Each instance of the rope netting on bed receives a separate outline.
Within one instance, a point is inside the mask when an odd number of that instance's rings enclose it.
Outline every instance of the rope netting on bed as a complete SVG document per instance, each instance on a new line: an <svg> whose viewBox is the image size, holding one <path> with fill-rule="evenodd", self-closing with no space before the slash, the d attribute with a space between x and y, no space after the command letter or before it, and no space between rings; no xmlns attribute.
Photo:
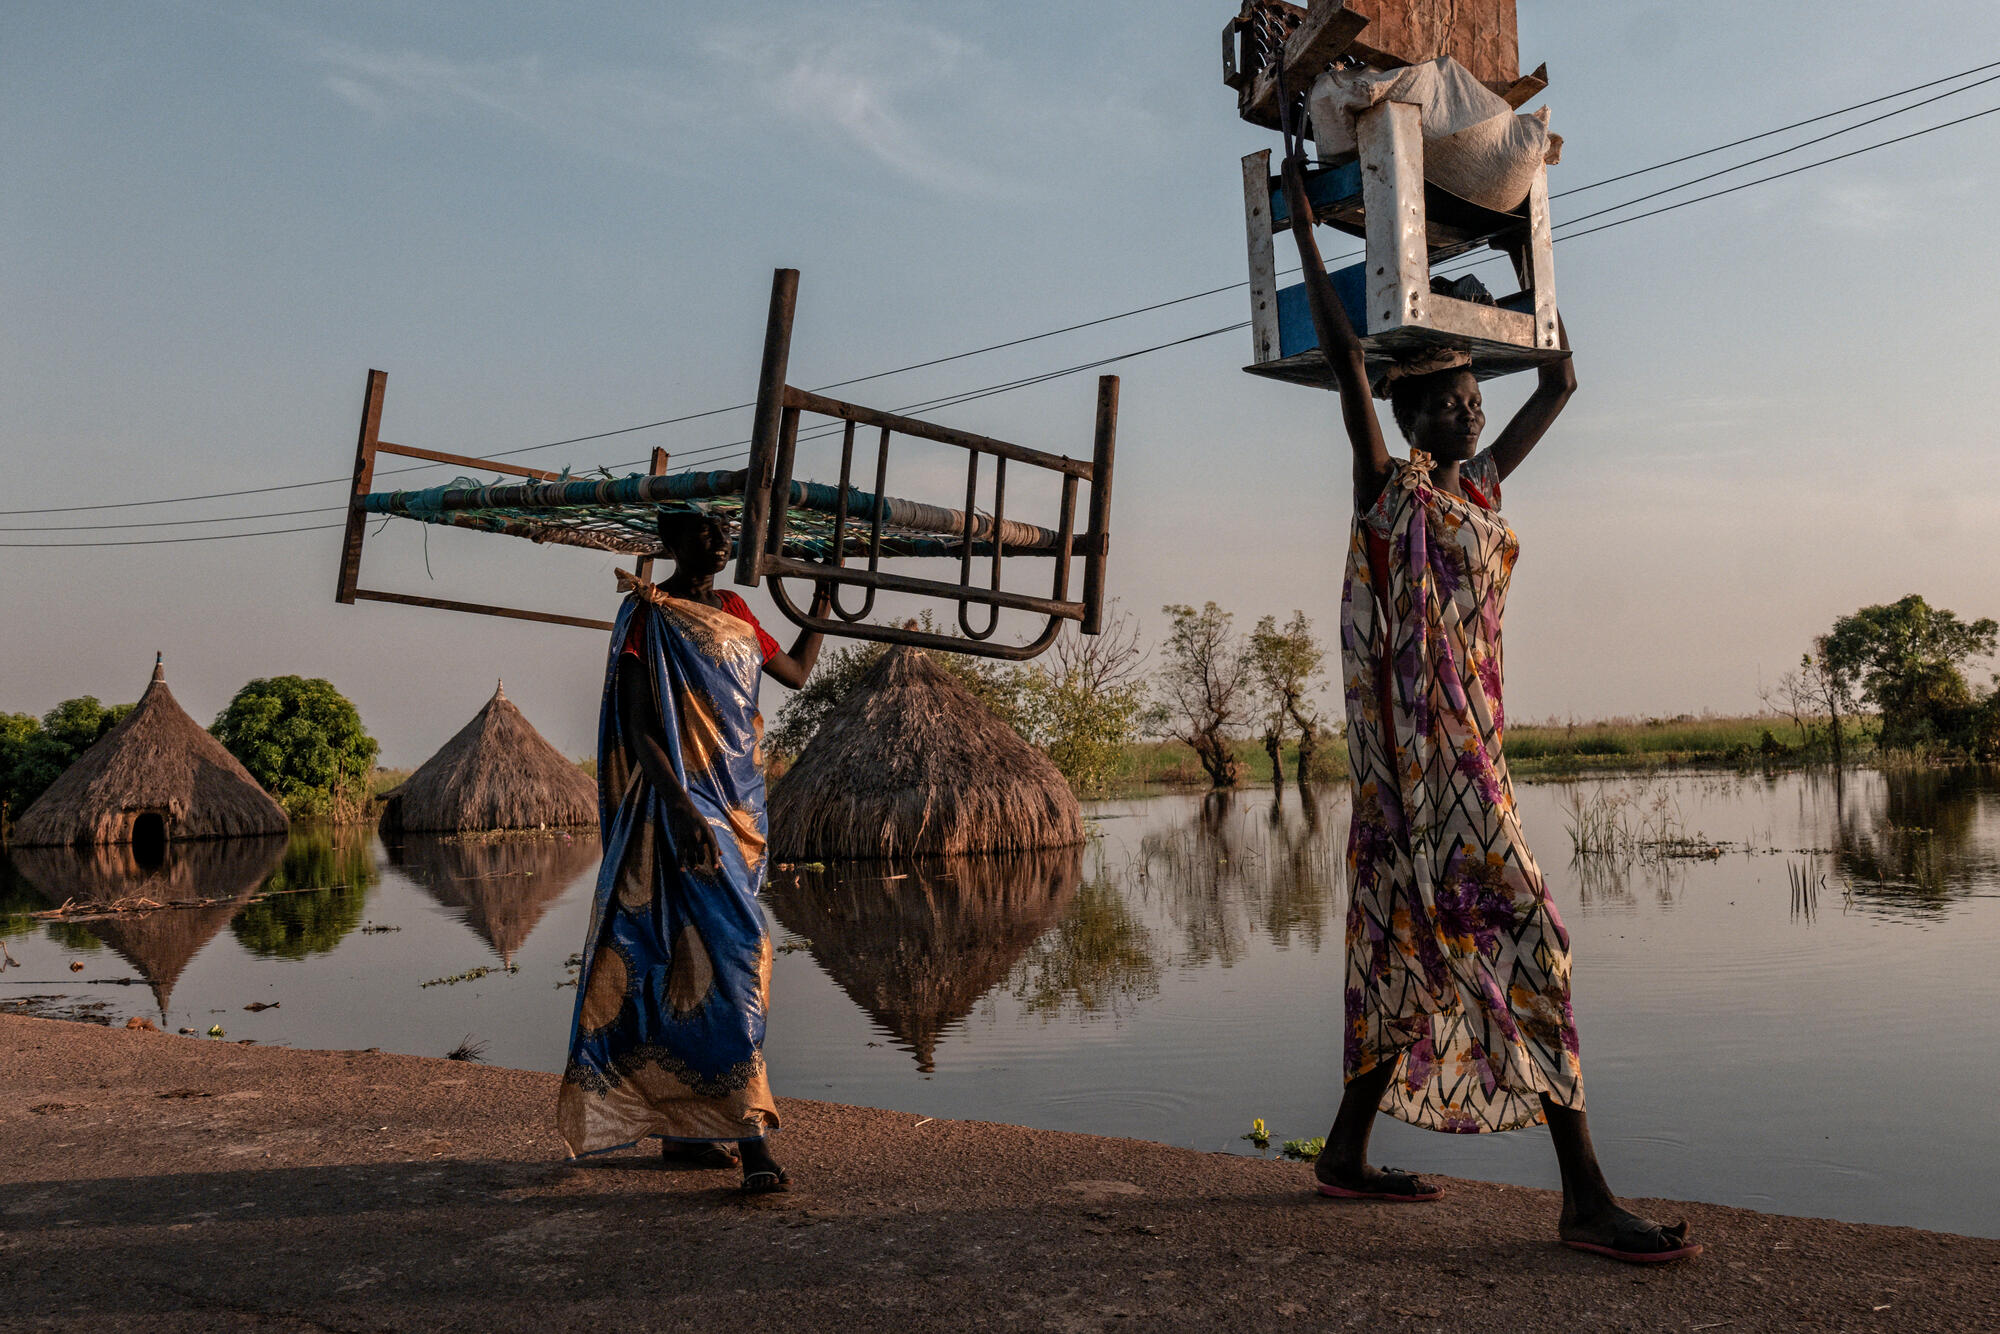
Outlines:
<svg viewBox="0 0 2000 1334"><path fill-rule="evenodd" d="M654 522L660 508L705 512L722 520L733 539L739 528L746 472L741 469L518 483L485 483L466 477L427 490L375 492L362 496L358 503L365 512L561 544L639 555L660 554ZM965 512L847 488L845 555L866 557L878 506L881 514L882 556L959 557L964 552L967 517ZM798 559L827 559L834 555L841 489L836 486L796 480L792 481L783 552ZM1058 531L1005 519L997 526L1006 554L1056 554L1062 541ZM989 513L972 515L972 554L991 555L996 526Z"/></svg>

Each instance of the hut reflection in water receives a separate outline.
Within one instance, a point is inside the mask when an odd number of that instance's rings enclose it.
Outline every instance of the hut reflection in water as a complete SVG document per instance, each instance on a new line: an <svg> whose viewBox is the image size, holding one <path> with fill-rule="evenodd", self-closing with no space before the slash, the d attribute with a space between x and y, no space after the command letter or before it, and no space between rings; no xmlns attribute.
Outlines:
<svg viewBox="0 0 2000 1334"><path fill-rule="evenodd" d="M143 864L128 844L101 845L84 849L34 847L11 850L15 872L51 906L96 904L106 907L140 898L161 903L211 901L207 907L160 909L51 924L60 935L87 934L121 956L150 986L163 1021L168 1013L173 987L188 965L230 921L280 865L288 842L283 836L169 843L157 864Z"/></svg>
<svg viewBox="0 0 2000 1334"><path fill-rule="evenodd" d="M453 912L509 965L551 906L582 876L594 870L602 850L595 830L580 830L569 833L442 836L406 834L388 849L391 862L438 904Z"/></svg>
<svg viewBox="0 0 2000 1334"><path fill-rule="evenodd" d="M781 927L805 939L816 962L853 1001L916 1058L920 1070L932 1071L939 1038L970 1014L981 998L1007 981L1021 957L1063 916L1076 895L1081 875L1081 848L1069 847L1002 855L838 864L825 869L775 870L763 896Z"/></svg>

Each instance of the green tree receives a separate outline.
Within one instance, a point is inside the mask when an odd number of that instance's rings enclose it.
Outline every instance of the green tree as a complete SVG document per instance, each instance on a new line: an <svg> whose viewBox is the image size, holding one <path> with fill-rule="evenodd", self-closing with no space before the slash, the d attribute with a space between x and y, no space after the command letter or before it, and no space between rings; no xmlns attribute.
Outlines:
<svg viewBox="0 0 2000 1334"><path fill-rule="evenodd" d="M1146 656L1139 648L1137 627L1120 611L1105 624L1100 635L1088 636L1069 630L1059 638L1044 663L1031 664L1015 671L1017 713L1015 724L1026 738L1045 752L1072 787L1081 794L1099 793L1107 786L1123 748L1136 739L1147 700L1142 673Z"/></svg>
<svg viewBox="0 0 2000 1334"><path fill-rule="evenodd" d="M329 817L339 821L358 818L366 809L369 775L379 747L365 731L355 707L327 681L294 676L254 679L240 689L210 730L265 788L274 794L294 817Z"/></svg>
<svg viewBox="0 0 2000 1334"><path fill-rule="evenodd" d="M1882 743L1886 748L1941 742L1979 751L1982 718L1993 708L1974 696L1962 669L1970 660L1994 654L2000 627L1991 617L1965 622L1948 610L1933 607L1914 593L1894 603L1866 607L1838 619L1819 645L1824 671L1838 682L1853 683L1882 717Z"/></svg>
<svg viewBox="0 0 2000 1334"><path fill-rule="evenodd" d="M39 719L27 714L0 714L0 816L11 822L48 788L77 758L133 710L134 704L107 706L91 695L64 700Z"/></svg>
<svg viewBox="0 0 2000 1334"><path fill-rule="evenodd" d="M1325 679L1326 650L1314 636L1310 622L1302 611L1295 610L1290 621L1281 629L1272 615L1261 617L1251 635L1245 655L1265 718L1265 743L1272 760L1274 784L1284 781L1278 749L1289 726L1298 730L1299 783L1310 783L1323 722L1313 696Z"/></svg>
<svg viewBox="0 0 2000 1334"><path fill-rule="evenodd" d="M1150 714L1155 728L1192 749L1215 789L1234 788L1242 778L1242 765L1231 747L1230 731L1243 720L1249 700L1249 667L1231 632L1233 616L1210 601L1199 611L1185 604L1170 604L1162 608L1171 621L1161 664L1155 678L1156 699Z"/></svg>
<svg viewBox="0 0 2000 1334"><path fill-rule="evenodd" d="M367 895L380 876L372 854L373 834L368 829L295 828L278 869L263 887L265 893L232 918L229 928L244 948L261 957L296 959L332 952L363 920Z"/></svg>

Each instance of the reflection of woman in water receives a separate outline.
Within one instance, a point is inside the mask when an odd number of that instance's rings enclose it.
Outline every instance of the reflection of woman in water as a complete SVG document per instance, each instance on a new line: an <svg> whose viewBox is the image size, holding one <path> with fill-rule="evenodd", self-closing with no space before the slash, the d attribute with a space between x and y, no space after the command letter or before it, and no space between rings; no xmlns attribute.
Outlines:
<svg viewBox="0 0 2000 1334"><path fill-rule="evenodd" d="M772 951L757 895L765 875L766 819L757 698L760 671L793 688L803 684L819 653L820 635L807 632L784 654L735 594L714 589L714 576L728 562L729 544L721 523L703 514L662 511L658 533L677 563L672 577L659 588L620 573L629 595L616 620L601 714L598 769L604 852L580 975L568 1062L559 1098L558 1127L572 1154L595 1152L659 1135L665 1157L715 1167L742 1166L746 1191L783 1190L789 1178L771 1155L764 1135L780 1124L762 1058ZM823 614L825 590L813 606Z"/></svg>
<svg viewBox="0 0 2000 1334"><path fill-rule="evenodd" d="M1479 387L1462 354L1384 377L1396 421L1412 447L1409 461L1391 459L1371 402L1364 355L1318 258L1299 160L1285 164L1285 183L1314 323L1336 379L1354 462L1354 525L1343 600L1342 662L1355 790L1349 848L1352 897L1348 915L1344 1099L1315 1170L1322 1195L1414 1203L1443 1193L1412 1173L1370 1166L1366 1148L1378 1108L1423 1128L1467 1134L1549 1123L1565 1189L1559 1235L1573 1246L1632 1261L1667 1261L1700 1251L1685 1240L1685 1225L1661 1226L1620 1209L1598 1167L1587 1128L1570 989L1569 940L1521 832L1502 748L1501 618L1518 542L1499 512L1501 486L1552 424L1576 387L1568 358L1542 366L1538 389L1488 449L1477 450L1484 421Z"/></svg>

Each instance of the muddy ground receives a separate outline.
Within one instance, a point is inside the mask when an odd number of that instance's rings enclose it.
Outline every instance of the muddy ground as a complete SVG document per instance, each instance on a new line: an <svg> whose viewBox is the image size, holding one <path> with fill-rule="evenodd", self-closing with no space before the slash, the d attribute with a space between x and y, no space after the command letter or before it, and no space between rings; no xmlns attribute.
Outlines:
<svg viewBox="0 0 2000 1334"><path fill-rule="evenodd" d="M666 1169L639 1150L569 1165L550 1129L556 1079L545 1074L378 1053L288 1051L0 1014L0 1329L66 1331L711 1330L1102 1329L1531 1331L2000 1330L2000 1241L1650 1200L1643 1207L1690 1222L1710 1251L1690 1264L1643 1271L1565 1250L1553 1241L1558 1198L1542 1191L1455 1179L1435 1205L1349 1205L1313 1198L1303 1166L1114 1140L788 1099L780 1154L798 1180L793 1194L745 1202L726 1175Z"/></svg>

